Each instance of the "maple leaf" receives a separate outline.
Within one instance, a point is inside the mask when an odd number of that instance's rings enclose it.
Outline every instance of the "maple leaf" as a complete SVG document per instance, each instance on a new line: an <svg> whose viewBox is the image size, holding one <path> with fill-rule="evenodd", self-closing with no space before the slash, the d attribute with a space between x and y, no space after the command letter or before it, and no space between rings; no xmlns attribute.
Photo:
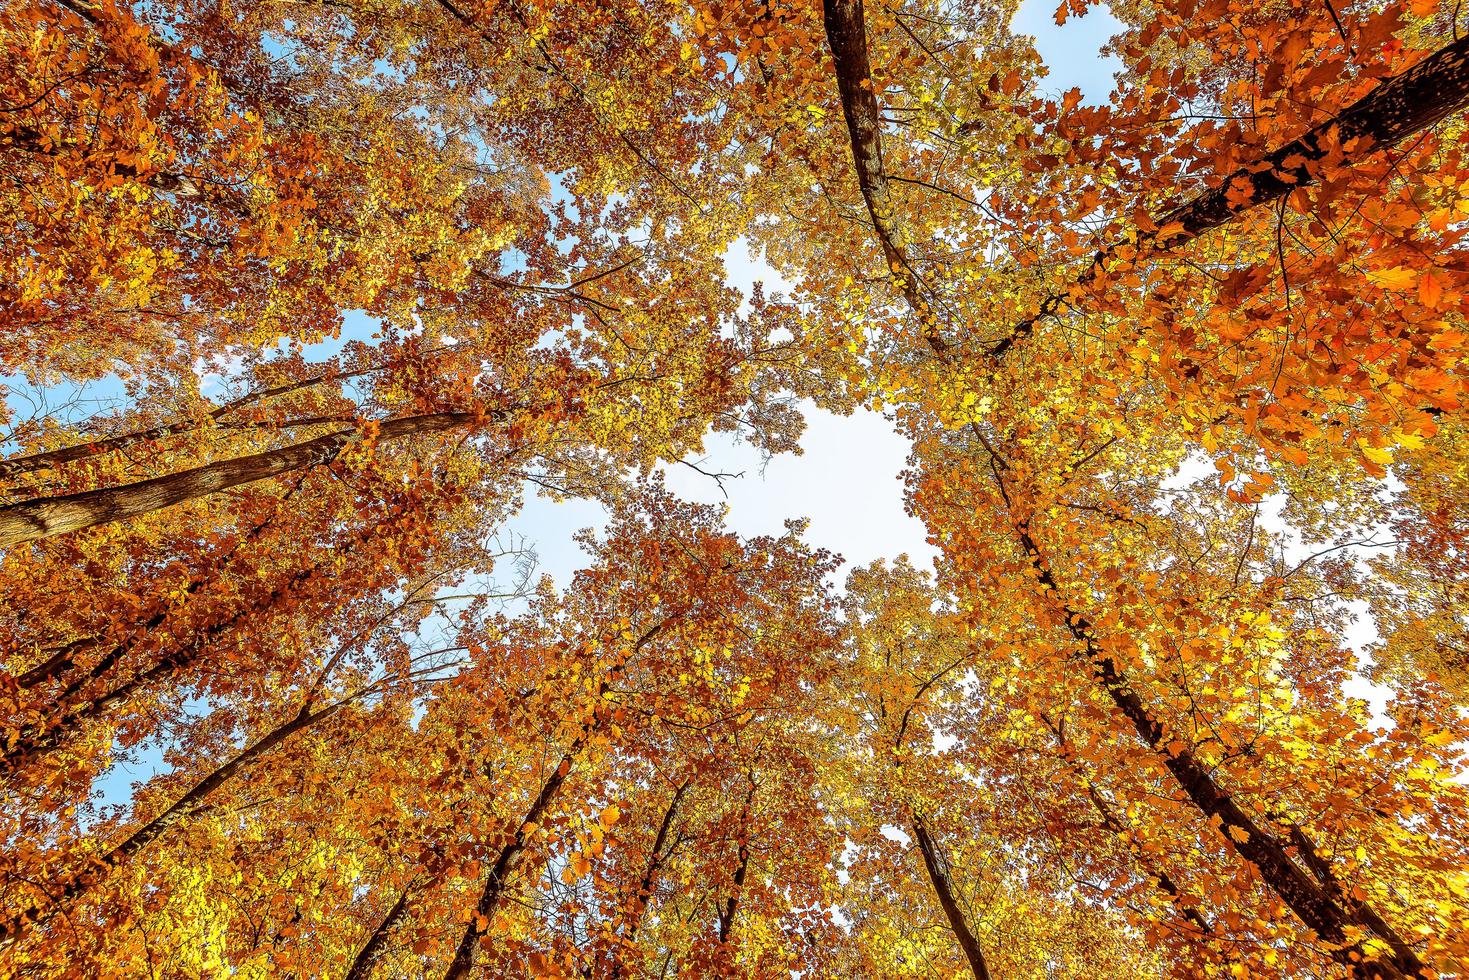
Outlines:
<svg viewBox="0 0 1469 980"><path fill-rule="evenodd" d="M1419 274L1414 270L1400 266L1390 267L1392 268L1372 270L1367 273L1368 280L1384 289L1403 290L1412 288L1419 279Z"/></svg>

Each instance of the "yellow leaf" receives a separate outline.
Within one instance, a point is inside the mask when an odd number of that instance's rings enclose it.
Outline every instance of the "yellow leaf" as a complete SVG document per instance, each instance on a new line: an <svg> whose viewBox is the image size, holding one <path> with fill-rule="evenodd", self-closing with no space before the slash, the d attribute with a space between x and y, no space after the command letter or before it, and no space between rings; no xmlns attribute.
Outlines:
<svg viewBox="0 0 1469 980"><path fill-rule="evenodd" d="M1393 437L1396 444L1406 449L1414 450L1423 448L1425 442L1422 436L1416 433L1407 432L1399 428L1393 429Z"/></svg>
<svg viewBox="0 0 1469 980"><path fill-rule="evenodd" d="M1369 271L1366 276L1370 282L1384 289L1404 290L1413 287L1417 281L1419 275L1416 271L1400 266L1395 266L1387 269Z"/></svg>
<svg viewBox="0 0 1469 980"><path fill-rule="evenodd" d="M1364 443L1360 447L1364 457L1373 463L1384 466L1390 464L1394 458L1390 450L1370 446Z"/></svg>

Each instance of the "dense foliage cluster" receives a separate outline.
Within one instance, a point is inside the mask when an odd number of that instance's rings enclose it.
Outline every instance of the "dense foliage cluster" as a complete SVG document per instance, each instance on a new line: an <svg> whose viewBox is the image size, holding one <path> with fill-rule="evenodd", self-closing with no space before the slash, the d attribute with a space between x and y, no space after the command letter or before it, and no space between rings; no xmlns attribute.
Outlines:
<svg viewBox="0 0 1469 980"><path fill-rule="evenodd" d="M1032 39L1011 30L1014 0L596 0L11 0L0 11L0 368L11 391L56 392L103 378L127 392L117 411L30 413L13 397L0 415L0 975L7 977L1351 977L1469 977L1469 422L1463 410L1469 291L1469 10L1450 0L1113 0L1121 73L1106 105L1047 90ZM849 570L801 538L735 536L718 510L679 501L657 474L724 433L772 454L796 450L803 404L885 412L912 442L906 497L940 555L932 572L900 560ZM502 531L532 490L605 504L609 526L583 539L592 561L562 589L517 577ZM741 239L765 254L791 289L746 297L729 284L722 256ZM1375 626L1368 670L1391 697L1378 713L1349 693L1362 664L1352 624ZM145 757L158 761L123 803L99 804L98 785ZM378 332L313 356L350 315L372 317Z"/></svg>

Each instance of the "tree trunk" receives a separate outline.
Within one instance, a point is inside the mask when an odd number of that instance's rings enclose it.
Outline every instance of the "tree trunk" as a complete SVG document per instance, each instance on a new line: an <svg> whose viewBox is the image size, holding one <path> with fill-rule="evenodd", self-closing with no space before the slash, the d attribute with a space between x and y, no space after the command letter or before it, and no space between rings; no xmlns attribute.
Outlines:
<svg viewBox="0 0 1469 980"><path fill-rule="evenodd" d="M0 508L0 548L142 515L222 490L332 461L341 450L358 437L356 430L344 430L300 443L244 457L223 460L181 472L121 486L20 502ZM381 423L378 440L384 442L413 435L445 431L469 425L477 416L464 412L444 412L394 419Z"/></svg>
<svg viewBox="0 0 1469 980"><path fill-rule="evenodd" d="M525 828L542 823L542 815L557 795L584 747L601 726L605 716L599 709L615 679L625 666L625 662L612 668L600 684L591 702L593 712L542 787L512 839L502 850L488 875L476 908L477 916L466 925L452 961L443 980L463 980L473 967L475 952L481 936L489 931L509 875L522 860L530 835ZM671 616L648 629L634 644L631 652L636 653L672 622Z"/></svg>
<svg viewBox="0 0 1469 980"><path fill-rule="evenodd" d="M412 882L408 882L396 902L375 929L355 958L343 980L368 980L371 973L373 961L380 955L390 933L406 915Z"/></svg>
<svg viewBox="0 0 1469 980"><path fill-rule="evenodd" d="M201 422L191 420L177 422L53 450L0 460L0 479L9 479L23 474L57 467L75 461L95 458L119 452L132 446L201 428ZM280 430L333 423L351 423L352 416L339 414L263 422L219 423L220 427L237 428L274 428ZM210 418L218 418L222 410L210 413Z"/></svg>
<svg viewBox="0 0 1469 980"><path fill-rule="evenodd" d="M915 809L912 813L912 826L928 876L943 912L969 964L974 980L990 980L990 976L982 950L953 892L951 883L941 861L937 846L931 837L920 814Z"/></svg>
<svg viewBox="0 0 1469 980"><path fill-rule="evenodd" d="M862 0L824 0L824 25L834 61L837 80L857 176L888 270L893 276L909 308L923 321L927 342L941 355L947 346L937 332L932 309L920 291L920 280L907 251L909 235L895 204L882 159L880 111L872 86Z"/></svg>
<svg viewBox="0 0 1469 980"><path fill-rule="evenodd" d="M739 900L747 874L750 854L748 842L741 839L737 853L737 864L733 880L732 892L720 910L718 936L720 944L725 944L729 941L738 907Z"/></svg>
<svg viewBox="0 0 1469 980"><path fill-rule="evenodd" d="M60 889L51 893L46 904L34 902L0 925L0 949L14 944L29 927L44 923L94 886L114 868L155 840L170 828L201 808L209 796L242 769L249 766L295 734L337 713L345 704L340 702L314 712L303 710L288 722L277 727L195 784L171 805L92 863L89 867L67 879Z"/></svg>
<svg viewBox="0 0 1469 980"><path fill-rule="evenodd" d="M644 873L641 878L632 906L621 933L622 946L629 946L635 943L642 919L656 882L657 875L666 856L665 849L681 798L690 784L686 779L675 790L656 833ZM609 976L614 980L622 976L622 965L621 949L615 950Z"/></svg>
<svg viewBox="0 0 1469 980"><path fill-rule="evenodd" d="M1160 228L1175 222L1182 226L1164 238L1146 235L1138 242L1118 243L1100 251L1076 281L1082 287L1094 281L1125 246L1145 245L1156 251L1176 247L1230 221L1244 211L1278 200L1293 188L1314 183L1318 175L1310 169L1333 147L1357 138L1365 144L1354 151L1359 155L1401 142L1469 105L1469 34L1379 85L1333 119L1274 151L1257 164L1240 168L1213 190L1204 193L1156 220ZM880 110L874 95L861 0L824 0L824 21L860 186L888 265L898 279L907 303L924 322L927 339L941 354L947 347L936 332L930 307L916 291L917 276L909 261L901 218L896 213L882 161ZM996 360L1033 331L1036 323L1071 306L1067 291L1047 296L1036 314L1014 325L1008 335L988 348L987 355ZM1234 204L1227 199L1228 188L1239 178L1247 182L1251 193Z"/></svg>
<svg viewBox="0 0 1469 980"><path fill-rule="evenodd" d="M153 665L97 697L67 708L65 699L82 688L88 680L101 676L132 649L131 644L120 644L82 678L68 685L61 698L61 714L24 725L0 755L0 778L10 775L22 766L45 756L60 746L82 726L115 704L129 697L139 689L190 664L204 652L212 641L232 628L248 614L269 609L316 573L319 565L313 564L300 569L273 589L262 601L246 603L227 618L205 630L192 641L163 656ZM335 553L351 552L389 518L365 528Z"/></svg>
<svg viewBox="0 0 1469 980"><path fill-rule="evenodd" d="M544 812L559 792L585 742L589 729L575 741L543 785L512 839L501 851L494 865L489 872L475 910L477 915L465 928L451 964L444 975L444 980L462 980L471 971L480 936L488 932L509 876L522 860L530 835L527 831L528 825L541 823Z"/></svg>
<svg viewBox="0 0 1469 980"><path fill-rule="evenodd" d="M741 837L737 850L737 862L730 895L719 911L718 938L721 944L728 943L747 874L750 854L747 836L750 812L757 787L751 771L749 777L751 785L745 799L740 829Z"/></svg>
<svg viewBox="0 0 1469 980"><path fill-rule="evenodd" d="M58 467L67 463L113 453L142 442L152 441L200 427L201 423L195 420L185 420L66 447L0 460L0 479L9 479L22 474ZM381 365L338 373L327 373L250 392L207 413L206 420L217 421L254 403L330 382L338 383L392 367L395 362L391 361ZM335 417L321 417L314 419L289 420L275 423L249 423L256 426L276 425L283 428L337 421L344 422L351 419ZM429 355L440 352L445 348L433 348L423 353Z"/></svg>
<svg viewBox="0 0 1469 980"><path fill-rule="evenodd" d="M1355 139L1363 143L1353 151L1358 156L1398 143L1435 124L1469 104L1469 38L1469 33L1381 84L1333 118L1249 166L1239 168L1214 189L1201 194L1155 220L1160 229L1175 223L1180 226L1167 234L1145 233L1135 242L1116 243L1098 252L1086 270L1075 281L1085 287L1103 275L1125 245L1129 254L1172 249L1226 223L1244 212L1280 199L1295 188L1315 183L1319 175L1313 168L1333 148ZM1055 315L1072 306L1068 292L1048 295L1035 315L1012 326L1011 333L989 349L989 357L999 359L1017 342L1029 336L1040 319ZM1249 192L1230 202L1228 192L1238 181L1248 186Z"/></svg>
<svg viewBox="0 0 1469 980"><path fill-rule="evenodd" d="M1327 893L1291 859L1283 843L1258 826L1214 779L1212 772L1185 748L1172 752L1165 730L1112 659L1101 650L1090 621L1063 602L1059 604L1069 633L1083 645L1095 678L1123 717L1129 721L1140 739L1154 752L1191 801L1206 817L1219 819L1218 831L1234 850L1254 866L1264 882L1286 903L1303 923L1328 942L1340 946L1331 956L1359 977L1386 980L1425 976L1420 959L1374 909L1364 903ZM1024 521L1016 525L1020 543L1048 597L1059 596L1057 585ZM1375 935L1393 950L1392 959L1375 959L1360 943L1346 943L1349 926Z"/></svg>

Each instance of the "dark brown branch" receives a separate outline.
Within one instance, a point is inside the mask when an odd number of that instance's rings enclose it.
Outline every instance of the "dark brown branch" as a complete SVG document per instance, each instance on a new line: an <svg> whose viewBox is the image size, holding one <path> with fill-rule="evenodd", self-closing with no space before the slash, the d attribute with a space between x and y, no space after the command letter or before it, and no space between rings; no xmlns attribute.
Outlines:
<svg viewBox="0 0 1469 980"><path fill-rule="evenodd" d="M1404 940L1365 902L1339 902L1295 863L1279 840L1260 827L1215 779L1210 768L1196 758L1190 750L1173 739L1111 657L1105 653L1090 621L1060 598L1059 588L1025 522L1015 524L1020 544L1037 577L1038 583L1058 604L1068 631L1082 645L1096 681L1146 746L1153 751L1197 809L1207 818L1218 818L1218 831L1239 855L1255 867L1264 883L1273 890L1306 926L1335 947L1331 956L1364 980L1392 980L1425 976L1423 964ZM1347 942L1349 928L1376 935L1394 952L1391 958L1377 958L1360 942Z"/></svg>
<svg viewBox="0 0 1469 980"><path fill-rule="evenodd" d="M1111 270L1112 265L1135 261L1143 251L1156 252L1171 250L1231 221L1240 214L1282 198L1294 188L1314 184L1320 175L1319 163L1332 151L1356 140L1355 157L1396 144L1419 133L1469 104L1469 41L1468 37L1455 41L1383 83L1329 121L1318 126L1254 164L1237 169L1217 186L1156 219L1157 231L1143 233L1137 239L1115 243L1098 252L1072 288L1086 288ZM1073 306L1072 291L1048 295L1036 314L1014 325L1009 334L986 351L993 360L1002 357L1018 342L1030 336L1039 320L1057 315Z"/></svg>
<svg viewBox="0 0 1469 980"><path fill-rule="evenodd" d="M948 347L938 333L931 304L922 296L920 279L907 252L908 233L897 211L883 163L879 107L874 93L861 0L824 0L824 25L833 57L838 87L859 185L886 263L908 306L923 324L926 341L941 355Z"/></svg>
<svg viewBox="0 0 1469 980"><path fill-rule="evenodd" d="M390 933L406 916L412 885L411 881L405 885L396 902L374 930L353 961L343 980L366 980L370 976L373 963L381 953Z"/></svg>
<svg viewBox="0 0 1469 980"><path fill-rule="evenodd" d="M663 862L667 860L669 849L667 843L680 802L689 785L687 779L677 787L666 809L655 836L646 866L633 899L621 933L622 946L634 944ZM623 975L622 951L618 950L614 955L609 975L614 980Z"/></svg>
<svg viewBox="0 0 1469 980"><path fill-rule="evenodd" d="M481 936L488 932L511 874L522 860L535 826L543 823L542 816L555 799L589 740L601 727L607 715L600 707L625 665L625 661L609 670L591 700L592 713L545 782L510 841L503 847L488 874L476 907L476 916L465 927L453 959L444 975L444 980L462 980L471 972ZM659 634L674 620L670 616L649 629L632 646L633 655Z"/></svg>

